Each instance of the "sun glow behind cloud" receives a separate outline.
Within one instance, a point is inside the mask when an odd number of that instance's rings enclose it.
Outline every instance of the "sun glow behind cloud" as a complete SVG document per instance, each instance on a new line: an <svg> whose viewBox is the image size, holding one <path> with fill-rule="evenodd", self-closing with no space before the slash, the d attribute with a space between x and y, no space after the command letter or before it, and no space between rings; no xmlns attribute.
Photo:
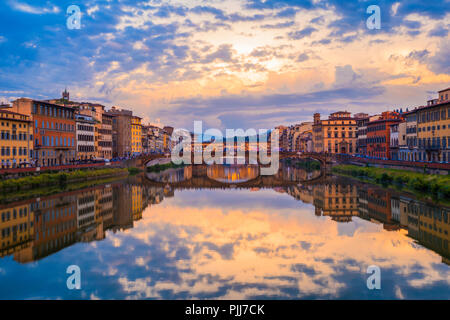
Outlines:
<svg viewBox="0 0 450 320"><path fill-rule="evenodd" d="M271 118L249 119L248 114L268 115L276 111L280 112L279 121L285 124L309 120L312 116L302 111L312 106L324 113L345 109L354 112L364 111L376 112L383 108L415 106L425 103L426 93L447 87L450 80L448 61L448 34L450 14L445 3L436 3L431 9L404 2L381 4L384 18L381 31L371 32L365 28L365 4L352 1L329 1L299 2L299 7L283 1L235 0L221 1L150 1L137 4L133 1L86 1L81 31L71 32L60 26L50 33L61 22L55 18L55 8L64 8L64 3L54 4L38 1L32 6L49 11L41 21L42 30L31 34L21 33L21 19L16 19L16 34L0 34L4 66L0 81L5 89L0 96L7 100L17 97L5 93L22 89L30 96L54 98L67 84L72 94L107 104L131 108L139 115L151 118L161 118L165 123L189 128L195 118L218 126L235 127L238 123L230 117L231 113L212 101L241 96L240 109L232 112L241 113L248 126L267 126ZM33 14L11 2L4 8L5 14ZM322 101L322 97L339 88L349 88L345 96ZM291 101L290 95L305 95L318 92L315 101L300 99ZM50 70L52 75L40 81L33 81L39 73ZM30 66L22 71L14 56L18 56ZM255 109L251 100L267 98ZM20 70L28 80L23 84ZM368 91L364 98L359 94ZM196 104L189 103L195 97Z"/></svg>

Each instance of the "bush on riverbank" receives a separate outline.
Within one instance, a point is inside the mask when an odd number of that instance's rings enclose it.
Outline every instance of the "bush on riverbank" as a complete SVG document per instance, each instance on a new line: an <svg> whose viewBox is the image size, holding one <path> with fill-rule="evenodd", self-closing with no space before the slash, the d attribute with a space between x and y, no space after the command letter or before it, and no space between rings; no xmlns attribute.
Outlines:
<svg viewBox="0 0 450 320"><path fill-rule="evenodd" d="M91 179L80 182L74 182L69 184L59 185L53 185L36 188L30 188L22 190L4 192L0 192L0 204L4 204L31 198L36 197L41 197L59 193L72 191L90 187L103 184L110 183L125 178L125 176L115 175L110 177L104 178Z"/></svg>
<svg viewBox="0 0 450 320"><path fill-rule="evenodd" d="M12 179L0 181L0 190L5 191L16 191L25 189L42 187L46 186L63 185L72 181L81 181L92 178L96 178L127 173L127 169L109 168L108 169L80 170L68 172L48 173L44 173L37 175L24 177L16 179Z"/></svg>
<svg viewBox="0 0 450 320"><path fill-rule="evenodd" d="M315 160L298 160L289 158L285 160L284 159L284 163L289 166L292 166L298 169L302 169L308 172L316 171L321 169L321 167L320 162L319 162Z"/></svg>
<svg viewBox="0 0 450 320"><path fill-rule="evenodd" d="M307 172L316 171L321 169L320 162L312 160L308 161L297 161L299 162L295 163L295 167L299 169L303 169L307 171Z"/></svg>
<svg viewBox="0 0 450 320"><path fill-rule="evenodd" d="M130 175L135 175L141 172L142 170L138 168L134 167L130 167L129 169L128 167L128 171Z"/></svg>
<svg viewBox="0 0 450 320"><path fill-rule="evenodd" d="M405 187L408 189L418 192L430 194L440 199L446 199L450 198L450 175L433 175L403 170L368 167L362 167L351 165L339 165L332 168L334 173L349 176L384 185L394 185L401 188Z"/></svg>
<svg viewBox="0 0 450 320"><path fill-rule="evenodd" d="M184 167L184 164L177 165L172 162L165 164L158 164L151 166L147 167L147 172L159 172L163 171L167 169L174 168L179 168Z"/></svg>

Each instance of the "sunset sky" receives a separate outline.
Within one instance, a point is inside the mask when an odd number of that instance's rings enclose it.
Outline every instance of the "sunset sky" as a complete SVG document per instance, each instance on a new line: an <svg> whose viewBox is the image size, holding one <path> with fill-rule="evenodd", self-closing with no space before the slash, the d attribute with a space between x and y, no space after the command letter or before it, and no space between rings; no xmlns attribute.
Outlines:
<svg viewBox="0 0 450 320"><path fill-rule="evenodd" d="M340 110L375 113L390 109L413 107L425 104L426 100L437 96L436 91L450 87L450 0L427 1L419 0L404 1L240 0L173 0L169 1L93 0L76 1L56 0L5 0L0 2L0 102L8 102L19 97L47 99L60 97L66 85L71 94L71 100L103 103L108 107L115 105L132 110L146 121L191 129L195 120L204 120L205 126L221 128L271 128L280 124L291 124L312 120L313 112L320 112L324 115ZM66 26L68 5L77 4L82 11L81 30L69 30ZM369 30L366 26L368 5L378 5L381 9L381 30Z"/></svg>

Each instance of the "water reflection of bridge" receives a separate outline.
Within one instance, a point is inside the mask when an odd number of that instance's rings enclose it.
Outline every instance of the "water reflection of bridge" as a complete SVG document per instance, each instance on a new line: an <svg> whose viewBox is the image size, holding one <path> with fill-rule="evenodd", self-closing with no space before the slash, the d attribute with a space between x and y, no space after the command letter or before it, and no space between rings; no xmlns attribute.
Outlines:
<svg viewBox="0 0 450 320"><path fill-rule="evenodd" d="M320 162L322 171L326 171L333 160L331 156L329 155L313 153L305 153L285 152L281 152L277 155L279 160L290 158L294 159L307 160L311 159ZM133 166L147 166L148 163L156 159L168 159L170 158L162 155L143 155L133 160ZM249 151L247 151L244 156L246 164L252 163ZM195 153L191 153L191 164L195 164ZM257 152L254 154L258 160L260 155L260 154ZM272 156L270 152L266 154L268 157ZM227 158L227 154L223 154L224 159ZM241 157L240 155L236 157Z"/></svg>
<svg viewBox="0 0 450 320"><path fill-rule="evenodd" d="M145 184L175 189L195 189L202 188L217 189L240 188L270 188L283 187L300 184L304 185L321 183L325 176L322 172L316 171L308 173L304 170L295 168L280 168L277 174L268 176L260 175L258 166L254 166L248 165L244 166L200 165L196 165L175 169L170 169L158 174L152 173L147 173ZM157 179L158 175L163 178Z"/></svg>

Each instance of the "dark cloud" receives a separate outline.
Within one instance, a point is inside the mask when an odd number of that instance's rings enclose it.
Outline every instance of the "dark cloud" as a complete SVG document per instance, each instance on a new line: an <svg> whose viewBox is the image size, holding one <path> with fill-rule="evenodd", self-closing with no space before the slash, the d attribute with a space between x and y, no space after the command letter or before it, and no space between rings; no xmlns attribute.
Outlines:
<svg viewBox="0 0 450 320"><path fill-rule="evenodd" d="M449 57L450 47L450 40L446 39L441 42L437 51L435 55L429 58L428 63L429 66L432 71L437 74L445 74L449 75L450 73L450 61Z"/></svg>
<svg viewBox="0 0 450 320"><path fill-rule="evenodd" d="M429 56L430 52L426 49L419 51L415 50L409 53L409 54L407 57L407 58L417 60L421 62L422 62Z"/></svg>
<svg viewBox="0 0 450 320"><path fill-rule="evenodd" d="M418 21L404 20L403 23L404 26L410 29L417 29L421 27L421 23Z"/></svg>
<svg viewBox="0 0 450 320"><path fill-rule="evenodd" d="M281 29L290 27L294 25L294 21L289 21L287 22L283 22L275 24L267 24L261 25L261 28L264 29Z"/></svg>
<svg viewBox="0 0 450 320"><path fill-rule="evenodd" d="M297 61L300 62L306 61L310 59L309 58L308 54L304 53L300 54L297 58Z"/></svg>
<svg viewBox="0 0 450 320"><path fill-rule="evenodd" d="M293 7L307 9L313 9L315 6L312 0L265 0L267 1L261 0L248 0L246 6L250 9L276 9L288 7Z"/></svg>
<svg viewBox="0 0 450 320"><path fill-rule="evenodd" d="M219 46L219 47L216 51L212 53L207 55L202 61L202 63L210 63L214 61L219 60L225 62L232 62L233 60L233 54L232 45L230 44L224 44Z"/></svg>
<svg viewBox="0 0 450 320"><path fill-rule="evenodd" d="M282 10L277 13L276 12L276 17L283 18L292 18L296 16L297 10L293 8L287 8Z"/></svg>
<svg viewBox="0 0 450 320"><path fill-rule="evenodd" d="M447 37L449 32L448 28L446 28L442 26L439 26L435 28L428 33L428 36L433 37Z"/></svg>
<svg viewBox="0 0 450 320"><path fill-rule="evenodd" d="M318 30L312 27L307 27L303 29L298 31L289 32L288 34L289 38L293 39L294 40L299 40L309 36L314 32L318 31Z"/></svg>
<svg viewBox="0 0 450 320"><path fill-rule="evenodd" d="M168 117L172 114L177 114L188 124L194 120L202 120L206 122L212 117L221 121L222 128L271 128L275 123L291 123L295 121L304 121L311 120L311 114L317 111L327 115L330 111L337 111L343 108L347 108L348 102L354 104L359 103L366 106L374 104L371 101L384 93L385 89L379 86L373 85L369 87L364 87L357 81L360 77L351 70L343 67L336 84L339 88L324 90L306 94L283 94L253 95L245 94L206 98L200 97L173 100L171 109L158 111L157 115L163 118ZM342 87L346 84L350 84L354 87ZM347 75L351 71L352 75Z"/></svg>
<svg viewBox="0 0 450 320"><path fill-rule="evenodd" d="M310 277L315 276L317 273L315 269L304 264L295 264L291 266L291 270L294 272L301 273L305 274Z"/></svg>
<svg viewBox="0 0 450 320"><path fill-rule="evenodd" d="M313 24L317 24L321 25L324 21L325 20L323 16L319 16L319 17L314 18L310 20L310 23Z"/></svg>

